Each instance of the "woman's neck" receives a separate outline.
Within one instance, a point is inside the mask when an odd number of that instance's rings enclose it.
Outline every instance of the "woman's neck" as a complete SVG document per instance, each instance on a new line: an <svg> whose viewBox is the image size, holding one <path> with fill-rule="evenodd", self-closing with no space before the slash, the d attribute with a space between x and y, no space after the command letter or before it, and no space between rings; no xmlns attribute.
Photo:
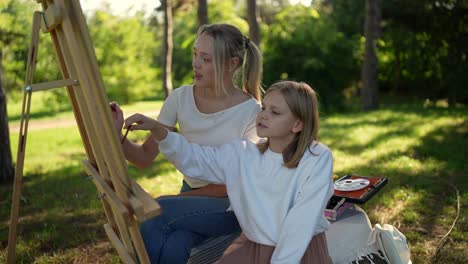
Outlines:
<svg viewBox="0 0 468 264"><path fill-rule="evenodd" d="M231 82L224 83L224 91L220 88L215 88L214 86L206 87L198 86L195 88L199 91L197 91L197 96L207 99L225 99L226 97L230 97L236 93L239 89L235 87L231 80Z"/></svg>
<svg viewBox="0 0 468 264"><path fill-rule="evenodd" d="M214 113L230 108L243 102L249 99L250 97L240 90L235 87L231 88L231 94L226 94L221 90L217 95L214 91L214 89L204 88L195 87L194 92L194 96L195 104L199 112L206 114Z"/></svg>

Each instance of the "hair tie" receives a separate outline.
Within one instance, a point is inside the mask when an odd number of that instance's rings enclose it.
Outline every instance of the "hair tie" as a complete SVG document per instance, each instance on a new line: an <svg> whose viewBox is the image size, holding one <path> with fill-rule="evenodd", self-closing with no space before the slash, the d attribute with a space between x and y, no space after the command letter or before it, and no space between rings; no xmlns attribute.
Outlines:
<svg viewBox="0 0 468 264"><path fill-rule="evenodd" d="M244 36L243 35L244 41L244 48L247 49L248 48L250 43L250 39L248 37Z"/></svg>

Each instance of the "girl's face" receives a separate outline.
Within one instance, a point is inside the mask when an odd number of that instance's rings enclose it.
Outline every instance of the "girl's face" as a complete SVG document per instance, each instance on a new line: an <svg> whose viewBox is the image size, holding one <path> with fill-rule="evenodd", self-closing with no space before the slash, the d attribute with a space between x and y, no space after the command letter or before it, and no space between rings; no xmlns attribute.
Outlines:
<svg viewBox="0 0 468 264"><path fill-rule="evenodd" d="M256 123L257 121L257 133L259 137L265 137L269 139L270 147L273 151L282 152L282 147L286 147L294 138L295 134L301 131L303 127L303 123L293 115L283 96L280 91L274 90L275 91L268 92L262 102L262 109L257 116Z"/></svg>
<svg viewBox="0 0 468 264"><path fill-rule="evenodd" d="M212 37L205 34L202 34L198 36L193 49L192 67L193 65L195 83L197 86L207 88L214 87L214 60L213 56L214 52L213 39Z"/></svg>

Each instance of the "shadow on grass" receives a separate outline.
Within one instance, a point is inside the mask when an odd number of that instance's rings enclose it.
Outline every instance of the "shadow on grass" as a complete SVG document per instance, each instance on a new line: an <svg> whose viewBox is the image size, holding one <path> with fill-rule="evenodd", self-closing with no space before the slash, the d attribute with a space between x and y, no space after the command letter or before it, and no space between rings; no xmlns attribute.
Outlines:
<svg viewBox="0 0 468 264"><path fill-rule="evenodd" d="M330 135L327 135L327 138L330 137L334 139L329 141L331 145L339 145L339 149L345 152L350 155L358 155L365 151L376 147L381 144L394 138L411 137L415 132L416 126L421 123L414 121L408 122L403 126L392 128L387 132L376 136L369 141L364 144L359 143L354 140L350 134L339 125L328 125L323 129L331 130ZM370 124L362 124L365 123L371 123L368 121L360 123L359 122L359 126L368 126L379 127L386 126L393 121L386 119L388 120L378 121L373 122Z"/></svg>
<svg viewBox="0 0 468 264"><path fill-rule="evenodd" d="M408 203L403 202L404 207L389 219L391 224L401 223L401 229L413 246L425 248L423 250L415 250L413 263L424 263L428 261L427 244L430 240L437 242L449 229L456 216L456 210L457 198L454 186L459 190L462 205L466 203L468 167L466 160L468 156L468 123L464 120L455 125L439 127L419 138L417 144L404 151L396 150L386 151L370 160L364 165L351 166L346 172L337 172L343 174L353 174L368 176L381 176L389 179L388 184L370 201L363 207L367 210L373 211L374 218L385 212L378 212L383 208L382 204L393 205L389 201L398 203L398 192L407 192L411 195L421 196L421 198L408 197ZM401 117L392 116L381 119L376 118L372 122L368 119L360 120L342 125L334 123L326 125L322 128L333 135L326 135L333 140L331 147L342 151L350 155L359 155L362 151L376 147L385 142L395 138L408 137L415 138L417 127L422 125L433 117L456 116L462 116L462 112L457 111L431 112L421 114L423 121L417 121L409 117L420 113L409 111L401 111ZM463 250L467 238L468 220L461 216L452 234L450 256L444 256L445 263L466 263L466 255ZM350 143L339 141L348 139L347 130L362 126L393 126L397 124L401 126L387 129L387 132L378 135L365 144L360 144L348 138ZM397 160L405 156L422 164L422 169L413 171L407 165L397 166L386 166L386 162ZM436 168L429 165L434 164L441 164ZM378 219L370 219L375 223ZM394 210L390 207L384 210Z"/></svg>
<svg viewBox="0 0 468 264"><path fill-rule="evenodd" d="M158 156L155 161L153 161L151 165L148 168L140 169L132 165L129 165L129 172L130 176L134 179L151 178L159 177L160 175L164 175L168 173L176 170L173 165L166 160L162 155L158 155Z"/></svg>
<svg viewBox="0 0 468 264"><path fill-rule="evenodd" d="M448 117L464 117L467 111L458 110L418 109L384 110L373 113L356 113L339 116L347 122L324 122L323 131L331 149L342 150L346 155L355 156L367 149L378 148L387 141L404 137L416 138L418 142L408 149L382 151L380 155L375 156L364 165L355 165L337 173L387 177L389 182L382 191L364 206L365 210L374 214L373 222L381 215L393 210L391 202L398 203L398 199L407 199L408 202L402 201L404 207L389 219L390 223L401 223L401 229L407 236L413 251L414 263L426 263L428 258L426 243L437 241L449 229L455 214L453 208L456 203L455 193L449 184L455 185L462 195L462 203L466 203L467 181L467 169L466 160L468 148L468 126L465 120L460 124L436 128L423 136L419 136L415 129L435 118ZM25 176L20 212L19 241L24 249L19 253L24 263L30 263L39 256L91 244L95 241L106 240L102 227L106 220L94 185L85 175L81 165L63 167L54 171L32 173ZM466 217L461 217L454 230L445 263L464 263L462 259L467 239L466 230L468 230ZM6 247L12 187L0 186L0 223L0 240L2 249ZM133 179L156 178L175 170L161 155L149 168L141 170L129 165L129 173ZM349 132L360 127L382 127L387 128L364 144L352 139ZM408 166L389 166L387 162L398 160L403 156L428 166L414 171ZM401 198L400 192L423 197L416 199L409 197ZM432 163L441 164L436 168L429 165ZM79 159L73 155L72 159Z"/></svg>
<svg viewBox="0 0 468 264"><path fill-rule="evenodd" d="M447 117L459 117L463 118L466 114L466 109L450 108L443 109L437 108L408 107L406 108L387 109L369 113L357 112L349 113L341 116L348 122L342 123L338 121L327 122L321 127L321 131L329 144L339 146L339 149L352 155L358 155L365 150L371 149L385 142L395 138L412 138L417 137L416 131L420 125L424 125L427 119ZM380 128L385 128L389 131L377 135L365 144L361 144L355 139L356 135L354 132L362 130L364 134L367 127Z"/></svg>
<svg viewBox="0 0 468 264"><path fill-rule="evenodd" d="M22 193L20 201L17 248L26 248L28 252L18 251L18 259L26 263L32 263L35 257L57 251L75 247L83 243L87 243L104 238L102 227L104 218L101 209L97 206L99 203L93 183L86 178L81 167L73 166L54 171L46 175L39 173L30 173L23 178ZM12 187L1 186L2 201L8 201L8 210L2 210L1 215L2 223L9 221L11 207ZM7 243L8 225L1 226L0 233L2 247L6 247Z"/></svg>
<svg viewBox="0 0 468 264"><path fill-rule="evenodd" d="M107 221L93 181L88 178L80 164L49 171L45 174L40 172L25 175L23 180L18 227L17 256L18 261L22 263L33 263L34 259L45 254L53 255L54 253L87 246L102 241L107 241L103 226ZM8 241L8 233L13 185L0 186L0 203L2 207L0 214L0 243L2 251L6 249ZM158 158L154 165L143 173L131 172L132 176L143 177L157 177L163 172L171 169L162 158ZM160 170L157 168L165 168Z"/></svg>

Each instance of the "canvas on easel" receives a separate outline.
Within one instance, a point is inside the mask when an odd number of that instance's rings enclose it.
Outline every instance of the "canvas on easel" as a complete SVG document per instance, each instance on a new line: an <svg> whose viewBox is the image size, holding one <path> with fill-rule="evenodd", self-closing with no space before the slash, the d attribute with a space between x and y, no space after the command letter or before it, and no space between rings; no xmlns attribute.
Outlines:
<svg viewBox="0 0 468 264"><path fill-rule="evenodd" d="M101 76L91 40L79 0L38 0L44 12L35 12L33 18L33 25L26 77L18 150L17 166L15 174L8 244L8 263L15 263L15 251L19 206L19 199L21 195L22 176L30 106L31 94L35 92L60 87L66 87L88 159L83 161L84 167L87 173L93 180L99 192L108 223L104 225L105 232L124 263L149 263L149 259L144 246L138 227L138 223L160 214L160 206L136 182L129 177L127 165L119 139L113 123ZM63 80L37 84L33 84L34 69L38 44L38 35L40 31L51 36L62 74Z"/></svg>

